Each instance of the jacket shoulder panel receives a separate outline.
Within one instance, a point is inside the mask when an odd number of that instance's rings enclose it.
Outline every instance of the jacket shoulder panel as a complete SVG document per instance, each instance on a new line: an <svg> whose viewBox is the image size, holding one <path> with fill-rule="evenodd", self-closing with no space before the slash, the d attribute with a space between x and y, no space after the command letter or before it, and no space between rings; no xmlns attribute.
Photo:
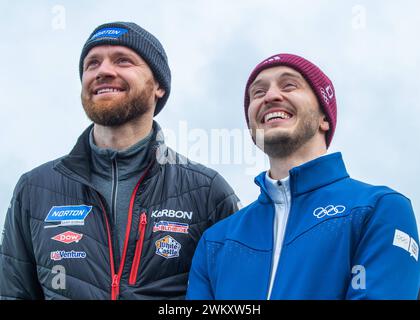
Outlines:
<svg viewBox="0 0 420 320"><path fill-rule="evenodd" d="M272 248L272 223L269 222L272 221L274 212L271 205L263 205L256 201L243 208L227 218L217 223L205 232L205 239L209 242L216 242L224 244L229 241L234 241L253 249L264 251L270 251Z"/></svg>

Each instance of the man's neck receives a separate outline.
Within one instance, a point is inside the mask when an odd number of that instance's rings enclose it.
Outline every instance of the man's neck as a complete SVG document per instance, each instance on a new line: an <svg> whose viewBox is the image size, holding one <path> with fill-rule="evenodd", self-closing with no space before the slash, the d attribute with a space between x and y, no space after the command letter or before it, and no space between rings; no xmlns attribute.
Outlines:
<svg viewBox="0 0 420 320"><path fill-rule="evenodd" d="M289 176L289 171L293 168L315 159L328 153L326 147L314 148L307 148L303 147L298 150L292 154L287 157L283 158L270 158L270 170L269 174L272 179L279 180Z"/></svg>
<svg viewBox="0 0 420 320"><path fill-rule="evenodd" d="M120 126L112 127L95 124L93 134L95 144L101 148L111 149L121 151L130 147L146 137L152 129L153 123L153 115L145 115L140 118L135 119Z"/></svg>

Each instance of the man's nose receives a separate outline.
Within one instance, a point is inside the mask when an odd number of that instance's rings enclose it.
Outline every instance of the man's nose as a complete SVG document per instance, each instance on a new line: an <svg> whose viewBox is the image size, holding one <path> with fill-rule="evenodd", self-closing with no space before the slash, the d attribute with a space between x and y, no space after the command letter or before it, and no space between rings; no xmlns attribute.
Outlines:
<svg viewBox="0 0 420 320"><path fill-rule="evenodd" d="M96 80L99 80L108 78L112 78L116 77L116 72L115 67L112 63L112 62L107 59L106 59L104 60L103 60L99 67L98 67L96 76Z"/></svg>
<svg viewBox="0 0 420 320"><path fill-rule="evenodd" d="M266 93L264 97L264 102L265 104L270 103L277 101L283 101L284 99L283 93L280 88L276 85L271 85Z"/></svg>

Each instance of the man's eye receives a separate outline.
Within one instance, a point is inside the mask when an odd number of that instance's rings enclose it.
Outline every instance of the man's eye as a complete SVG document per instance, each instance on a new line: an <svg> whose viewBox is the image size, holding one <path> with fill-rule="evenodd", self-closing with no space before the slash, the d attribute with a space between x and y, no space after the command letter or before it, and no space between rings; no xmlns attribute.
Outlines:
<svg viewBox="0 0 420 320"><path fill-rule="evenodd" d="M294 83L287 83L282 87L287 90L291 90L297 88L297 85Z"/></svg>
<svg viewBox="0 0 420 320"><path fill-rule="evenodd" d="M261 97L265 95L265 91L261 89L258 89L254 91L253 96L255 98Z"/></svg>
<svg viewBox="0 0 420 320"><path fill-rule="evenodd" d="M100 63L96 60L92 60L87 63L85 68L86 70L97 66Z"/></svg>
<svg viewBox="0 0 420 320"><path fill-rule="evenodd" d="M117 61L118 64L128 64L132 62L127 58L119 58Z"/></svg>

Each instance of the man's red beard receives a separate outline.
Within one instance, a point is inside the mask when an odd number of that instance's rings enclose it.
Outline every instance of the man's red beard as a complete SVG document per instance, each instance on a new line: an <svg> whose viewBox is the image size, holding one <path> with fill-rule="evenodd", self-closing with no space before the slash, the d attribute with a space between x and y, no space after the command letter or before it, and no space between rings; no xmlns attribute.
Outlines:
<svg viewBox="0 0 420 320"><path fill-rule="evenodd" d="M143 88L139 90L130 89L129 91L122 91L129 95L122 97L117 97L107 100L95 102L91 101L93 96L91 92L86 92L82 91L81 97L84 110L90 120L97 124L104 126L120 126L147 113L153 106L153 89L154 85L153 81L149 79Z"/></svg>

